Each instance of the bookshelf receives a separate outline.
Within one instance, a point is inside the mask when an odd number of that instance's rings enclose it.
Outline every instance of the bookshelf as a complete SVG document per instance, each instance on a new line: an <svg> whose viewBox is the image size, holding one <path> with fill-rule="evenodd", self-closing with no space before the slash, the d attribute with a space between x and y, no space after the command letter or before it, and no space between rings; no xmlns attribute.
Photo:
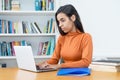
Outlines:
<svg viewBox="0 0 120 80"><path fill-rule="evenodd" d="M38 32L32 33L34 32L28 33L17 33L17 31L12 33L9 32L9 28L5 34L5 32L1 32L0 35L0 42L6 41L8 44L8 42L19 41L25 40L27 42L31 44L34 55L35 61L38 62L48 59L52 56L50 55L38 55L37 52L38 54L39 43L42 42L50 41L53 38L56 43L57 35L58 34L56 30L57 30L56 27L55 27L54 32L46 32L45 29L46 29L45 27L47 26L47 22L51 20L52 18L54 22L55 21L55 17L54 17L56 9L57 9L57 0L52 0L50 1L54 1L54 9L52 10L35 10L35 1L37 0L12 0L14 1L19 1L20 5L20 9L18 10L4 10L1 6L0 9L1 9L0 12L0 20L11 21L12 23L16 22L20 22L27 21L29 23L31 23L36 22L38 26L42 32L43 33L36 33ZM6 63L7 65L7 67L16 67L17 65L16 61L16 57L14 56L8 55L6 56L0 56L0 63ZM3 5L2 2L0 2L0 6ZM56 25L55 23L51 23L55 25L53 26L57 26ZM43 0L44 2L46 0ZM0 0L1 1L2 1L4 0ZM11 0L7 0L10 1L11 1ZM42 1L40 0L37 1ZM20 27L22 26L17 26ZM22 25L23 27L23 24ZM55 47L55 44L54 45Z"/></svg>
<svg viewBox="0 0 120 80"><path fill-rule="evenodd" d="M2 56L4 57L0 57L0 61L2 59L7 59L5 60L9 59L7 60L12 59L16 59L16 57L14 56ZM43 56L34 56L34 58L38 59L36 58L40 59L39 58L43 59L46 58L50 58L51 56L52 55L47 56L41 55Z"/></svg>

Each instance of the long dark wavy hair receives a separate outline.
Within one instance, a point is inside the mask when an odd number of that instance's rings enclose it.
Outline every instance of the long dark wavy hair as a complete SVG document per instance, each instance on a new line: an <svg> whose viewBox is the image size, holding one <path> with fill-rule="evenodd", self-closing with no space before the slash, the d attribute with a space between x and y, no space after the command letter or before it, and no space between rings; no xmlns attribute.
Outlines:
<svg viewBox="0 0 120 80"><path fill-rule="evenodd" d="M59 23L57 19L57 15L60 13L62 13L66 14L66 16L70 19L71 16L74 15L75 15L76 19L74 22L74 23L76 27L79 31L84 33L84 31L80 18L78 13L74 6L70 4L66 4L68 5L61 6L57 11L55 14L56 24L57 22L58 29L61 35L63 35L63 36L67 34L68 33L64 33L61 28L60 26L59 28Z"/></svg>

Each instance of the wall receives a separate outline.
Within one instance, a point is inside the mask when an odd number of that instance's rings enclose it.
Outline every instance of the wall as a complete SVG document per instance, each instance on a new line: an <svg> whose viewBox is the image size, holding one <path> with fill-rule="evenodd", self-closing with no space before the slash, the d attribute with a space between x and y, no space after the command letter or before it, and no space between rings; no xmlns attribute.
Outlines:
<svg viewBox="0 0 120 80"><path fill-rule="evenodd" d="M93 39L93 47L94 45L93 56L96 57L120 57L120 35L119 37L120 31L119 32L120 28L120 0L60 0L59 5L69 4L70 3L74 5L78 11L80 15L85 31L91 34Z"/></svg>

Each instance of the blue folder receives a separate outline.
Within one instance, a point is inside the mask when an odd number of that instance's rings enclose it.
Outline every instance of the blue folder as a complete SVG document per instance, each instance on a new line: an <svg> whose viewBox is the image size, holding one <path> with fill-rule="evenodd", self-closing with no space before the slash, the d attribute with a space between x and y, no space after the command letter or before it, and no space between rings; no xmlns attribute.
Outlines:
<svg viewBox="0 0 120 80"><path fill-rule="evenodd" d="M72 76L70 75L77 76L81 76L90 75L91 71L89 68L63 68L59 69L59 71L57 73L58 76L65 76L69 75Z"/></svg>

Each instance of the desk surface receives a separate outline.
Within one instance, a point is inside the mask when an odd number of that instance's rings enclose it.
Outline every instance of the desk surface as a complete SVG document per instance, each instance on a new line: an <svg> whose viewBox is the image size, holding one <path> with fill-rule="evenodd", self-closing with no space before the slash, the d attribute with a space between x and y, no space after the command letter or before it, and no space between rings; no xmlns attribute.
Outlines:
<svg viewBox="0 0 120 80"><path fill-rule="evenodd" d="M120 72L115 72L117 73L113 72L106 72L92 71L91 75L89 76L81 76L83 77L77 76L56 76L57 71L47 72L38 73L22 70L21 70L17 68L0 68L0 80L120 80Z"/></svg>

